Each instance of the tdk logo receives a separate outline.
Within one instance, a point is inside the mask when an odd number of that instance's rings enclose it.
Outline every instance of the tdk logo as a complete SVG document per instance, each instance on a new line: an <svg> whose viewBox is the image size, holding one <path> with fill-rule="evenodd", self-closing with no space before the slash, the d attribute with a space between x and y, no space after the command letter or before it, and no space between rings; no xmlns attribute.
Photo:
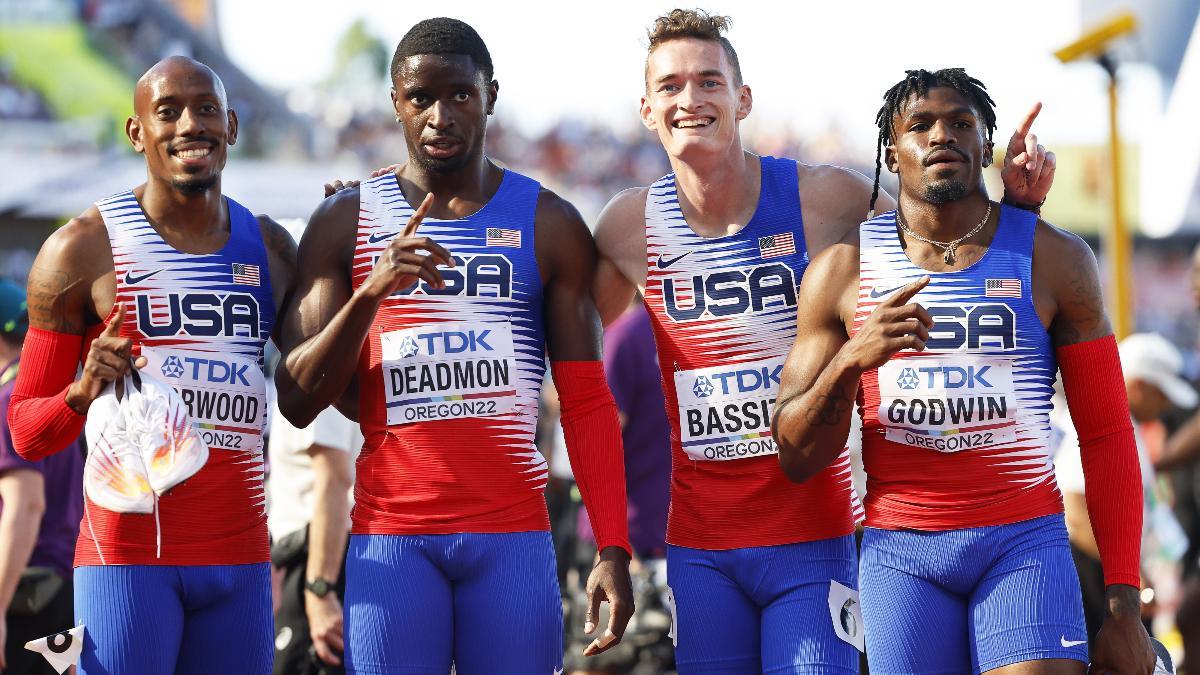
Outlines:
<svg viewBox="0 0 1200 675"><path fill-rule="evenodd" d="M1015 314L1007 304L966 305L934 305L927 308L935 323L925 347L931 350L955 350L963 348L973 350L982 347L997 347L1006 350L1016 349L1015 331Z"/></svg>
<svg viewBox="0 0 1200 675"><path fill-rule="evenodd" d="M897 379L897 385L902 389L910 390L918 387L919 381L915 371L911 368L904 368Z"/></svg>
<svg viewBox="0 0 1200 675"><path fill-rule="evenodd" d="M492 333L491 328L480 331L473 330L457 331L442 331L417 334L416 339L424 343L426 353L430 355L441 354L459 354L467 352L496 351L488 341ZM401 343L402 356L405 349L405 343ZM419 346L414 343L413 348L418 350Z"/></svg>
<svg viewBox="0 0 1200 675"><path fill-rule="evenodd" d="M431 287L423 279L406 288L397 290L393 295L402 296L421 294L435 296L459 296L512 298L512 264L504 255L453 256L456 268L439 267L438 270L447 286L442 289Z"/></svg>
<svg viewBox="0 0 1200 675"><path fill-rule="evenodd" d="M992 365L977 366L971 365L966 367L954 366L928 367L920 367L916 370L920 373L919 381L925 381L925 386L929 388L954 389L965 388L992 388L993 386L986 378ZM917 383L906 388L902 383L900 387L909 389L916 388ZM905 373L911 372L912 368L906 368Z"/></svg>
<svg viewBox="0 0 1200 675"><path fill-rule="evenodd" d="M771 389L779 385L783 365L779 364L773 367L765 366L711 373L706 376L699 376L693 388L693 392L699 397L706 397L710 395L719 387L721 394L727 396L734 393L741 394ZM706 393L700 394L700 389L705 389Z"/></svg>
<svg viewBox="0 0 1200 675"><path fill-rule="evenodd" d="M677 288L676 280L669 277L662 279L662 290L666 312L671 319L677 322L697 320L705 316L718 317L732 316L751 311L762 311L774 298L776 303L791 307L796 305L796 282L792 269L785 264L774 263L746 269L726 270L704 274L696 274L691 277L691 289ZM684 307L685 297L689 306Z"/></svg>
<svg viewBox="0 0 1200 675"><path fill-rule="evenodd" d="M170 293L165 296L165 306L151 307L151 296L146 294L136 295L138 330L147 337L173 337L181 334L200 337L243 337L258 338L260 334L260 318L258 301L253 295L242 293L221 294L206 292L191 292L187 293ZM166 316L155 316L154 311L160 314L165 311Z"/></svg>
<svg viewBox="0 0 1200 675"><path fill-rule="evenodd" d="M401 343L399 347L399 355L401 358L405 358L413 356L419 353L419 348L416 342L412 336L406 336Z"/></svg>
<svg viewBox="0 0 1200 675"><path fill-rule="evenodd" d="M181 361L177 356L172 355L167 357L161 367L161 371L163 375L172 378L178 378L184 373L184 367Z"/></svg>
<svg viewBox="0 0 1200 675"><path fill-rule="evenodd" d="M185 370L190 370L191 378L196 381L206 381L212 383L225 383L249 387L250 383L246 377L246 372L250 369L250 364L243 364L229 363L221 360L187 356L182 359L186 365ZM164 363L164 373L167 366L174 358L178 364L179 359L171 355Z"/></svg>

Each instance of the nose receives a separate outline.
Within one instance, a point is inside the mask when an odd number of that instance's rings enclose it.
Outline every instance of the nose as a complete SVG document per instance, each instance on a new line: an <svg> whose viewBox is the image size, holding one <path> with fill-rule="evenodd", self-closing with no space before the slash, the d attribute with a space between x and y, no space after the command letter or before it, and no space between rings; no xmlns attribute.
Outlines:
<svg viewBox="0 0 1200 675"><path fill-rule="evenodd" d="M453 123L451 115L450 106L444 102L439 100L434 102L430 105L427 121L427 125L432 128L438 130L442 130L450 127Z"/></svg>
<svg viewBox="0 0 1200 675"><path fill-rule="evenodd" d="M928 137L931 145L949 145L956 144L956 141L951 124L944 120L936 120L932 126Z"/></svg>
<svg viewBox="0 0 1200 675"><path fill-rule="evenodd" d="M700 103L698 99L696 86L691 82L686 82L681 89L676 99L679 107L684 110L693 112Z"/></svg>
<svg viewBox="0 0 1200 675"><path fill-rule="evenodd" d="M202 117L194 114L190 108L184 107L176 124L176 134L183 136L188 136L200 134L204 131L204 127Z"/></svg>

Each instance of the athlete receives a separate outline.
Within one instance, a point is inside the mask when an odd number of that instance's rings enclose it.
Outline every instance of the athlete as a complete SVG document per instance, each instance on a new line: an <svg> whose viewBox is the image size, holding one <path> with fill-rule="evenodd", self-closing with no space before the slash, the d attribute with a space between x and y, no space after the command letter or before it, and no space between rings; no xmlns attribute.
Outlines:
<svg viewBox="0 0 1200 675"><path fill-rule="evenodd" d="M476 31L459 20L440 18L419 22L402 38L392 60L393 104L407 142L409 162L322 202L311 219L299 251L298 312L288 318L285 361L277 373L281 411L299 427L336 399L358 415L366 441L358 461L346 591L346 669L362 673L447 673L453 661L457 673L553 673L562 669L562 611L544 496L548 467L532 442L547 351L562 404L562 419L574 471L597 534L599 556L588 582L588 633L595 629L601 599L611 603L611 622L585 653L596 653L617 643L632 612L623 467L618 418L599 360L601 328L590 295L595 253L590 233L574 207L527 177L500 168L484 155L485 126L499 93L489 52Z"/></svg>
<svg viewBox="0 0 1200 675"><path fill-rule="evenodd" d="M272 627L262 451L266 406L263 349L288 292L295 263L295 244L283 228L221 194L221 174L228 149L237 139L238 123L219 78L205 65L185 57L169 57L154 66L138 80L127 135L134 148L146 158L147 182L101 201L54 233L39 251L28 280L30 326L9 418L14 442L22 456L33 460L58 451L79 435L92 404L111 382L124 380L135 357L145 372L169 382L182 398L209 451L207 461L194 475L155 498L154 513L123 512L97 504L90 484L75 555L75 616L86 627L80 673L270 673L272 653Z"/></svg>
<svg viewBox="0 0 1200 675"><path fill-rule="evenodd" d="M723 35L728 19L691 10L676 10L657 19L650 31L641 120L658 135L674 171L651 186L622 191L601 214L596 234L600 259L594 289L605 321L616 318L639 288L653 320L672 433L673 469L668 534L668 579L674 600L677 662L681 673L739 672L856 673L862 626L831 618L830 601L855 612L857 577L850 467L843 452L806 485L792 485L778 469L769 423L783 361L794 339L798 284L811 256L834 243L861 221L871 194L871 181L853 171L755 155L743 149L738 123L751 113L752 96L742 77L735 50ZM1036 108L1011 140L1003 174L1008 197L1035 206L1048 192L1055 160L1029 132Z"/></svg>
<svg viewBox="0 0 1200 675"><path fill-rule="evenodd" d="M1083 673L1089 656L1079 588L1047 446L1050 400L1056 370L1060 370L1072 416L1080 434L1088 501L1107 583L1108 615L1091 651L1092 672L1150 674L1155 660L1139 615L1139 556L1142 501L1139 469L1116 347L1102 301L1095 259L1085 242L1024 211L988 201L981 174L991 161L994 105L983 84L958 68L935 71L914 70L888 91L877 119L885 166L900 177L899 208L867 221L813 260L800 289L797 339L785 367L775 421L780 463L793 481L817 480L842 453L856 396L863 422L863 450L868 482L861 568L861 599L870 671L884 673Z"/></svg>

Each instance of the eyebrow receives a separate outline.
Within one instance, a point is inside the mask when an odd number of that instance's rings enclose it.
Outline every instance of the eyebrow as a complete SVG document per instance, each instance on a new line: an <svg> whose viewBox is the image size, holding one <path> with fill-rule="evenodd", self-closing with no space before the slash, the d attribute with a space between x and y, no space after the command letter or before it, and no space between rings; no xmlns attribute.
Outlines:
<svg viewBox="0 0 1200 675"><path fill-rule="evenodd" d="M725 74L720 69L707 69L699 72L698 76L707 78L716 77L724 78ZM654 80L654 84L660 84L673 79L681 77L679 73L668 73Z"/></svg>
<svg viewBox="0 0 1200 675"><path fill-rule="evenodd" d="M967 115L978 116L974 109L968 106L959 106L952 109L945 114L953 116ZM919 109L915 111L908 113L907 117L914 118L927 118L936 116L934 112L926 109Z"/></svg>

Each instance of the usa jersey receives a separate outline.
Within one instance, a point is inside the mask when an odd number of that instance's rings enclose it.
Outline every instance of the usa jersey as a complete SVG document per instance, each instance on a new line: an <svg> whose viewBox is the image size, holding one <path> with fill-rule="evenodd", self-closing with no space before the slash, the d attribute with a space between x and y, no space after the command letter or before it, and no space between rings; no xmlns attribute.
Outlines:
<svg viewBox="0 0 1200 675"><path fill-rule="evenodd" d="M999 225L990 246L981 259L966 269L932 273L913 265L900 245L894 211L860 225L860 291L854 325L855 333L877 305L898 288L929 274L932 281L911 300L927 308L935 323L924 352L901 351L882 367L863 374L858 398L863 425L864 462L868 478L866 504L868 527L940 530L1005 524L1061 512L1062 504L1048 450L1052 388L1057 366L1051 341L1034 308L1031 291L1032 258L1036 215L1001 205Z"/></svg>
<svg viewBox="0 0 1200 675"><path fill-rule="evenodd" d="M117 284L112 320L119 302L126 310L119 335L132 340L135 351L148 359L144 370L172 385L187 405L190 416L210 452L203 469L159 497L156 515L112 512L88 500L76 550L75 565L122 564L210 565L259 563L269 560L264 488L263 435L268 414L262 352L275 324L275 308L268 271L268 259L258 220L244 207L227 197L230 237L219 251L209 254L188 254L171 247L150 224L132 192L121 193L97 203L109 237Z"/></svg>
<svg viewBox="0 0 1200 675"><path fill-rule="evenodd" d="M360 421L365 440L357 465L353 532L357 534L430 534L547 530L549 525L543 493L548 474L546 462L533 443L544 368L542 285L534 248L534 217L540 186L536 181L507 170L496 193L478 212L457 220L424 219L419 230L453 253L455 268L439 268L447 287L436 289L419 280L386 299L379 308L359 358ZM405 199L395 177L387 173L360 186L360 217L351 278L356 289L366 280L380 254L403 229L414 210Z"/></svg>
<svg viewBox="0 0 1200 675"><path fill-rule="evenodd" d="M680 207L673 173L650 185L646 204L647 278L644 302L652 317L671 432L673 471L667 541L675 546L715 550L773 545L838 537L853 532L853 495L848 454L844 452L832 465L801 486L788 481L779 466L769 426L783 364L796 336L797 287L808 264L798 192L797 164L793 160L761 157L761 189L757 211L737 234L711 238L698 236L685 220Z"/></svg>

